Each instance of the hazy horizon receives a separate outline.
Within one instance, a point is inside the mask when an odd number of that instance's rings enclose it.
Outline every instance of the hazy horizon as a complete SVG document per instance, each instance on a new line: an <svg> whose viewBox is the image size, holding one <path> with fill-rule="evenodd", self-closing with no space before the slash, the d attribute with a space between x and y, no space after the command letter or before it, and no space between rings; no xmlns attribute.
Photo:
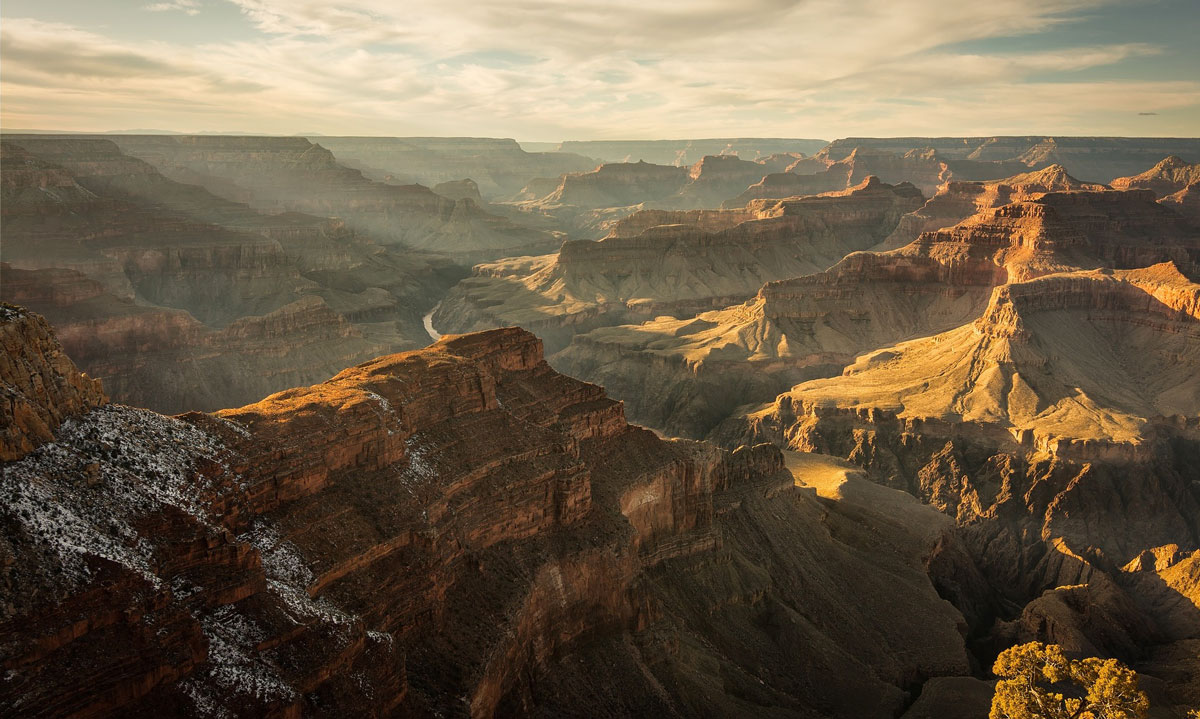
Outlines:
<svg viewBox="0 0 1200 719"><path fill-rule="evenodd" d="M528 141L740 137L802 138L1027 135L1178 137L1200 135L1200 48L1194 41L1200 6L1187 0L1150 0L1125 4L1108 0L1013 0L1001 3L756 0L750 3L705 2L684 8L641 2L567 4L542 0L513 3L442 3L403 8L381 0L356 0L330 8L325 3L272 0L199 0L45 3L11 0L3 6L0 127L101 133L147 127L169 132L222 134L506 137Z"/></svg>

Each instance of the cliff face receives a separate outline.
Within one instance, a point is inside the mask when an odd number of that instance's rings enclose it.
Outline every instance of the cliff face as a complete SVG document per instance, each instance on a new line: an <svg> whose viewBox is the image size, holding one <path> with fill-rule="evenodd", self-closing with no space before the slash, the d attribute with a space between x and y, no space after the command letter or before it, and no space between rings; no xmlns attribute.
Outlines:
<svg viewBox="0 0 1200 719"><path fill-rule="evenodd" d="M575 336L569 346L551 358L555 365L567 373L604 384L614 396L625 400L631 418L677 436L702 437L747 402L768 400L801 381L837 374L861 352L907 338L921 336L971 322L986 302L995 278L990 274L970 281L961 277L951 279L949 269L923 256L854 252L828 271L764 284L756 297L746 303L703 313L689 319L662 317L640 324L597 329Z"/></svg>
<svg viewBox="0 0 1200 719"><path fill-rule="evenodd" d="M1078 191L1082 190L1097 191L1104 190L1103 186L1081 182L1070 176L1062 165L1052 165L1041 170L1020 174L1000 180L988 182L951 181L946 183L920 208L902 218L896 229L878 248L886 250L906 246L922 233L949 227L983 210L994 208L1022 200L1032 200L1047 192Z"/></svg>
<svg viewBox="0 0 1200 719"><path fill-rule="evenodd" d="M364 171L375 179L386 179L391 182L416 183L431 187L435 185L469 177L479 186L481 194L490 199L512 195L534 178L591 170L597 163L594 159L569 152L525 152L514 140L486 138L437 138L338 137L321 136L309 139L329 150L342 162Z"/></svg>
<svg viewBox="0 0 1200 719"><path fill-rule="evenodd" d="M513 329L447 339L423 351L385 357L347 370L324 384L283 392L241 409L171 418L109 404L60 426L55 443L0 466L0 514L6 556L0 638L6 648L0 708L30 716L215 715L447 715L640 713L758 715L764 705L791 716L892 717L905 702L905 689L932 677L968 671L958 613L935 594L923 561L936 547L954 546L953 528L896 493L843 502L796 486L802 477L826 481L806 468L786 469L779 451L765 446L726 452L696 443L666 442L625 423L620 407L599 389L552 372L532 334ZM881 541L897 550L882 557L873 548Z"/></svg>
<svg viewBox="0 0 1200 719"><path fill-rule="evenodd" d="M435 325L454 332L518 324L539 333L554 349L562 348L577 331L670 313L687 317L699 311L747 299L766 281L805 274L831 265L848 252L871 246L892 230L899 217L923 201L912 186L890 186L871 179L851 191L831 196L759 202L738 211L649 212L649 220L643 221L640 213L615 225L612 235L600 242L567 241L556 256L476 267L475 276L459 284L433 317ZM662 219L676 224L651 225Z"/></svg>
<svg viewBox="0 0 1200 719"><path fill-rule="evenodd" d="M924 234L899 252L923 254L964 271L979 263L990 268L1002 267L1011 281L1020 281L1056 271L1100 267L1129 268L1142 267L1169 260L1186 268L1196 261L1200 240L1185 220L1157 203L1150 191L1116 191L1052 192L983 212L953 227Z"/></svg>
<svg viewBox="0 0 1200 719"><path fill-rule="evenodd" d="M64 420L85 413L92 408L107 402L99 382L80 373L58 344L44 319L21 308L8 304L0 306L0 343L4 350L0 363L0 382L3 386L3 401L0 407L0 462L16 461L52 438Z"/></svg>
<svg viewBox="0 0 1200 719"><path fill-rule="evenodd" d="M0 298L24 304L45 315L59 331L70 355L88 372L103 379L113 398L165 411L216 408L250 400L291 385L322 380L345 366L382 353L428 343L419 317L458 276L442 261L374 244L337 220L296 213L265 215L194 186L170 181L142 160L126 155L110 140L14 136L2 142L4 262ZM255 327L256 342L247 342L245 327Z"/></svg>
<svg viewBox="0 0 1200 719"><path fill-rule="evenodd" d="M563 175L556 190L542 200L544 204L565 205L590 209L636 205L645 201L660 200L678 192L688 180L688 172L686 168L639 163L613 163L603 164L591 172Z"/></svg>

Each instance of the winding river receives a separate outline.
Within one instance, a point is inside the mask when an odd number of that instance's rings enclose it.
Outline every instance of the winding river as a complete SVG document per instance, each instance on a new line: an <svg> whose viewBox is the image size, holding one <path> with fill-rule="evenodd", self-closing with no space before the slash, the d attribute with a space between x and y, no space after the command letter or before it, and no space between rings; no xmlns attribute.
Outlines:
<svg viewBox="0 0 1200 719"><path fill-rule="evenodd" d="M425 329L432 341L436 342L443 336L433 328L432 319L433 316L440 306L440 302L427 313L423 317L423 324Z"/></svg>

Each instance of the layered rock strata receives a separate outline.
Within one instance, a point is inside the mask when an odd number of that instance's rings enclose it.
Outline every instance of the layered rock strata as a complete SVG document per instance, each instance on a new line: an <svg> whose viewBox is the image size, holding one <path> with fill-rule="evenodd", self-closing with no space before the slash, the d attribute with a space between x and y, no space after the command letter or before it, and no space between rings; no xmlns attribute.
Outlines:
<svg viewBox="0 0 1200 719"><path fill-rule="evenodd" d="M758 202L737 211L640 212L615 225L608 238L598 242L566 241L557 255L480 265L472 277L459 283L432 318L438 330L463 331L518 324L539 334L554 351L564 346L573 334L592 328L667 314L683 317L750 298L765 281L801 275L832 265L847 253L874 245L892 230L901 215L916 208L924 199L909 185L891 186L870 178L855 189L827 196Z"/></svg>
<svg viewBox="0 0 1200 719"><path fill-rule="evenodd" d="M746 303L687 317L661 317L638 324L596 329L575 335L570 346L551 358L565 372L606 385L613 395L626 401L631 418L678 436L701 437L745 403L766 401L800 381L837 374L859 356L908 339L928 336L970 324L982 315L994 288L1011 280L1081 267L1135 267L1169 260L1192 268L1200 250L1200 235L1144 192L1079 191L1073 192L1030 192L1029 199L982 211L952 228L924 234L904 248L892 252L854 252L825 272L767 283ZM991 205L989 197L1025 197L1013 184L981 185L980 201ZM1018 187L1042 187L1046 185L1013 183Z"/></svg>

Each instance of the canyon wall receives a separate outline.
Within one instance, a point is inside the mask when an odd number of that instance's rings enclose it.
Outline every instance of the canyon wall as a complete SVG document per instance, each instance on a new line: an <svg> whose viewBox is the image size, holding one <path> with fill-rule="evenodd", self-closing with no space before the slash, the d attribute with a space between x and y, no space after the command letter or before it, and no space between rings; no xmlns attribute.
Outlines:
<svg viewBox="0 0 1200 719"><path fill-rule="evenodd" d="M0 465L5 561L0 638L6 648L0 708L30 716L213 715L346 716L644 713L756 716L770 706L781 716L894 717L927 678L969 672L959 613L936 594L923 560L937 547L954 546L953 528L897 493L842 503L800 487L778 451L766 445L727 452L700 443L666 441L624 422L620 406L599 388L554 373L542 359L539 341L520 329L447 338L426 350L384 357L344 371L326 383L282 392L243 408L171 418L114 404L85 409L56 429L55 442ZM4 322L38 322L19 310L5 310ZM40 341L13 350L31 359L45 350ZM70 367L60 365L61 384L80 385ZM872 548L883 540L900 551L883 557ZM59 394L30 396L49 407Z"/></svg>

